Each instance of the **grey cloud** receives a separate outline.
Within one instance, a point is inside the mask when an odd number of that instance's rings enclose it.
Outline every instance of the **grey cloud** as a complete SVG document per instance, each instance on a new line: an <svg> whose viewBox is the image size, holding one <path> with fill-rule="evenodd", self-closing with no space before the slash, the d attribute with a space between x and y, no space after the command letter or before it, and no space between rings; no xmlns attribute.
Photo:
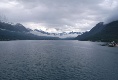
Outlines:
<svg viewBox="0 0 118 80"><path fill-rule="evenodd" d="M106 5L105 7L104 4L101 7L100 4L104 3L104 2L105 0L70 0L1 0L1 2L0 3L9 4L10 7L4 7L4 8L0 6L0 12L3 14L5 14L9 21L17 23L16 22L24 23L23 24L32 22L37 24L38 23L39 23L48 28L56 28L66 30L70 30L71 32L72 28L74 30L87 30L92 28L97 22L106 21L106 22L111 20L111 21L116 18L117 19L118 17L113 18L113 16L113 15L117 15L109 12L114 11L114 13L117 13L116 9L113 8L112 10L106 9ZM106 16L112 16L112 18L108 17ZM86 23L90 25L85 25ZM80 25L75 25L78 24ZM114 0L116 1L118 0Z"/></svg>
<svg viewBox="0 0 118 80"><path fill-rule="evenodd" d="M106 17L105 22L106 24L116 20L118 20L118 6L113 10L111 11L108 17Z"/></svg>

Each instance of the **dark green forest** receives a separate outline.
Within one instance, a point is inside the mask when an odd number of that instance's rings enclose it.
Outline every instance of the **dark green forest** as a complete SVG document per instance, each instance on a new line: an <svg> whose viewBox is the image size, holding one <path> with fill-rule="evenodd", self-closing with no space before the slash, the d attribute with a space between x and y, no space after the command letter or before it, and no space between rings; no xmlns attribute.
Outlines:
<svg viewBox="0 0 118 80"><path fill-rule="evenodd" d="M104 42L109 41L107 42L111 41L115 41L118 42L118 21L113 21L113 22L106 24L105 24L102 22L99 23L88 32L85 32L85 33L81 35L76 37L75 39L83 41L89 41L87 40L94 41L106 41Z"/></svg>

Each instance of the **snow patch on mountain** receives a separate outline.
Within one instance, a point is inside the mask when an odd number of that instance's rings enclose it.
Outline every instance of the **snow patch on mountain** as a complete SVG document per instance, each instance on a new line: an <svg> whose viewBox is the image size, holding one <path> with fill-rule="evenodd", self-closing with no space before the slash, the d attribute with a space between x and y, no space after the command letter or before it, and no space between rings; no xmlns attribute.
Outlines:
<svg viewBox="0 0 118 80"><path fill-rule="evenodd" d="M79 35L83 34L83 32L72 32L74 31L70 32L66 32L56 33L51 33L40 30L36 29L31 31L30 32L30 33L40 36L46 36L53 37L66 38L72 38L73 36L73 38Z"/></svg>

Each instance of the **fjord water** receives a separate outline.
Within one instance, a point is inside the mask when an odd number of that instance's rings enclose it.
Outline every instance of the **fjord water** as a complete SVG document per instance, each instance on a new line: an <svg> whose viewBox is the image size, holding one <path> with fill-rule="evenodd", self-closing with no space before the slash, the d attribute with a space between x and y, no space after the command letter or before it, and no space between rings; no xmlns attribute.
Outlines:
<svg viewBox="0 0 118 80"><path fill-rule="evenodd" d="M4 42L0 42L0 80L118 80L118 47L114 47L100 46L101 43L97 42L93 42L83 41L84 42L78 41L7 41L2 41Z"/></svg>

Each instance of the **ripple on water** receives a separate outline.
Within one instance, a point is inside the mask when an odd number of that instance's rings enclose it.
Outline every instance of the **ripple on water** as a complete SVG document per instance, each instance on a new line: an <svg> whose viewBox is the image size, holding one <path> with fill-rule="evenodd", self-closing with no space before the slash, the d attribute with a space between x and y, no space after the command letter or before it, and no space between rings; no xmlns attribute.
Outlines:
<svg viewBox="0 0 118 80"><path fill-rule="evenodd" d="M100 46L98 45L99 43L88 42L72 41L11 41L7 42L0 42L0 80L46 80L118 80L118 57L117 52L118 54L118 49L116 48L112 48Z"/></svg>

